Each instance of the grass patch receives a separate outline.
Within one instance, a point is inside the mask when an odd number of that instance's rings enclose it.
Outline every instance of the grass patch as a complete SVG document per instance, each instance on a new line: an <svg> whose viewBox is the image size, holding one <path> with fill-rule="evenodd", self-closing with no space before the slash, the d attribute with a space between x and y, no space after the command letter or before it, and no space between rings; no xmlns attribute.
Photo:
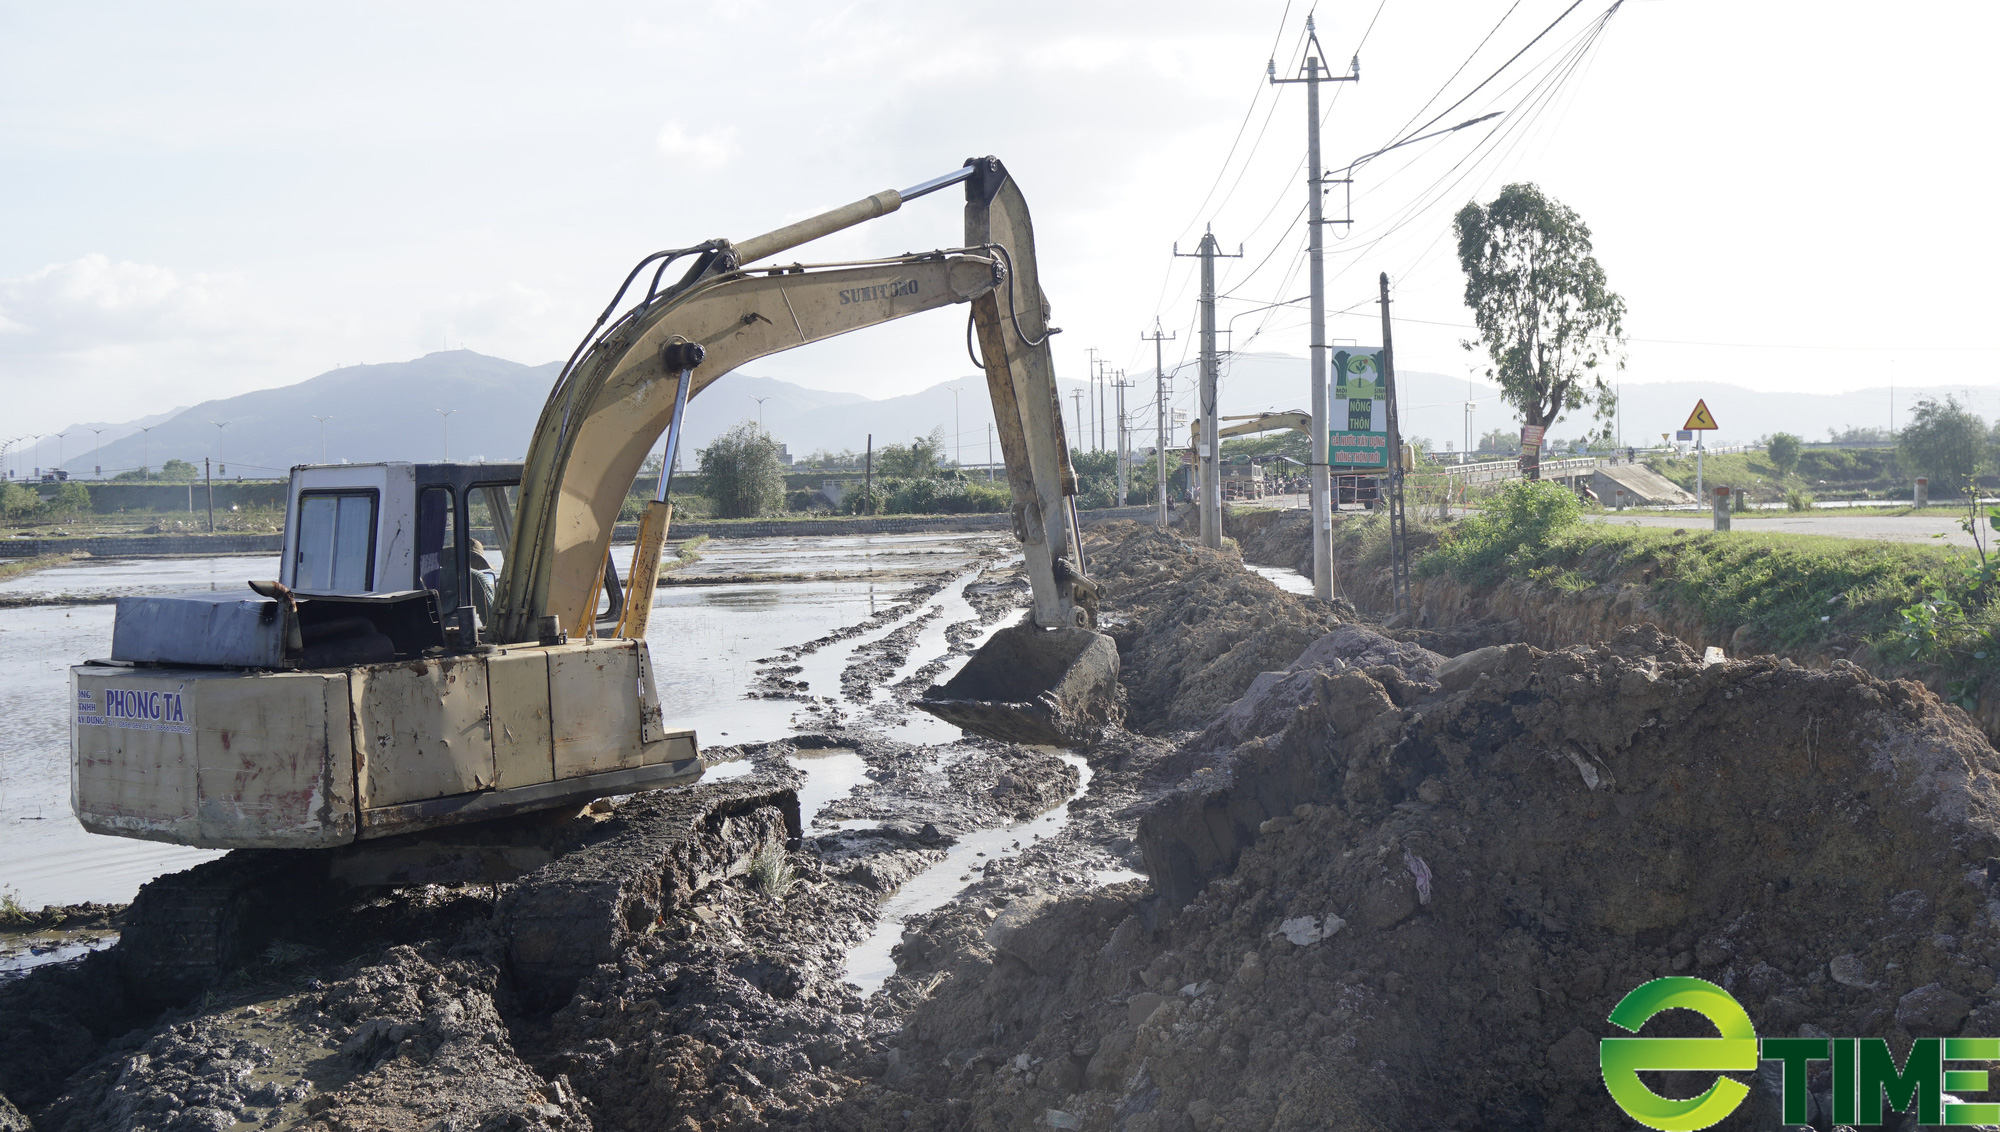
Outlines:
<svg viewBox="0 0 2000 1132"><path fill-rule="evenodd" d="M782 901L797 883L797 876L788 857L782 849L766 847L754 856L747 871L749 882L753 888Z"/></svg>
<svg viewBox="0 0 2000 1132"><path fill-rule="evenodd" d="M18 893L15 889L9 887L0 890L0 928L10 928L24 926L33 920L31 913L20 903Z"/></svg>
<svg viewBox="0 0 2000 1132"><path fill-rule="evenodd" d="M702 546L710 540L710 536L703 534L683 540L676 550L674 557L663 560L659 569L660 574L664 574L690 566L700 560Z"/></svg>
<svg viewBox="0 0 2000 1132"><path fill-rule="evenodd" d="M46 555L29 558L0 559L0 581L18 577L68 560L69 555Z"/></svg>
<svg viewBox="0 0 2000 1132"><path fill-rule="evenodd" d="M1417 576L1448 576L1475 587L1522 579L1573 594L1607 583L1641 584L1721 632L1749 626L1758 649L1868 649L1865 658L1883 674L1940 676L1951 697L1964 704L1984 678L2000 672L2000 613L1995 581L2000 565L1986 566L1972 549L1797 534L1677 530L1582 522L1558 485L1522 483L1501 492L1493 506L1437 535L1435 548L1413 560ZM1351 536L1364 549L1373 535L1358 529Z"/></svg>

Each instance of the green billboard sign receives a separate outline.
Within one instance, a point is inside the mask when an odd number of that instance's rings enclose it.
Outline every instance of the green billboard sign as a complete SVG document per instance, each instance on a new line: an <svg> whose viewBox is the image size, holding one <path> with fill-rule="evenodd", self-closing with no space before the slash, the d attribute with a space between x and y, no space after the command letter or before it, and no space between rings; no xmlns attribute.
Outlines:
<svg viewBox="0 0 2000 1132"><path fill-rule="evenodd" d="M1385 374L1381 349L1335 348L1332 357L1333 398L1328 460L1334 474L1386 470L1389 460L1387 426Z"/></svg>

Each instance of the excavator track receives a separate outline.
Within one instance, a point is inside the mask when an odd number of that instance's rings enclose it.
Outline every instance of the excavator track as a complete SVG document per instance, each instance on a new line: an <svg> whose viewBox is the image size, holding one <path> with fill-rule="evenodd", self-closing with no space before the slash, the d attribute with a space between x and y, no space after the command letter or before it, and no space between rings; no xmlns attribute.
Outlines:
<svg viewBox="0 0 2000 1132"><path fill-rule="evenodd" d="M257 957L278 933L312 910L324 895L323 868L315 852L278 850L239 850L221 858L144 884L128 909L115 954L129 994L138 1001L161 1007L183 1004L230 972Z"/></svg>
<svg viewBox="0 0 2000 1132"><path fill-rule="evenodd" d="M802 828L795 790L752 781L707 783L634 795L605 815L483 828L461 846L435 835L401 844L364 843L350 850L243 850L145 884L128 910L124 930L113 952L131 998L155 1008L182 1005L255 960L277 939L313 936L312 922L339 909L358 887L376 888L429 883L511 883L494 915L509 942L510 967L525 1001L554 1006L567 999L579 979L669 912L699 903L702 889L748 870L759 856L796 846ZM510 860L533 865L509 876L494 870ZM409 868L414 856L426 857L425 869Z"/></svg>

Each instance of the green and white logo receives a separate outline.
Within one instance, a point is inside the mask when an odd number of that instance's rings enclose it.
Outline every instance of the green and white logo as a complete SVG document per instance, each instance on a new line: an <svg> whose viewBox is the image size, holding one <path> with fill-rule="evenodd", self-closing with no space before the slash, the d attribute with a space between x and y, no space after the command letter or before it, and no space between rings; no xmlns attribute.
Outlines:
<svg viewBox="0 0 2000 1132"><path fill-rule="evenodd" d="M1757 1038L1747 1013L1726 990L1701 978L1678 976L1655 979L1631 991L1614 1009L1607 1020L1634 1034L1660 1011L1677 1008L1695 1010L1717 1028L1718 1038L1605 1038L1600 1042L1600 1067L1607 1090L1623 1111L1643 1125L1666 1132L1695 1132L1718 1123L1738 1108L1751 1090L1732 1078L1720 1077L1701 1095L1686 1099L1662 1098L1638 1078L1639 1072L1671 1070L1725 1073L1756 1070L1759 1059L1781 1061L1783 1124L1808 1123L1808 1070L1813 1061L1831 1061L1833 1123L1856 1126L1882 1125L1885 1111L1916 1112L1920 1124L1954 1126L2000 1123L2000 1103L1958 1103L1947 1091L1984 1092L1989 1086L1986 1070L1946 1070L1946 1062L2000 1060L2000 1038L1917 1039L1899 1070L1885 1039L1838 1038Z"/></svg>

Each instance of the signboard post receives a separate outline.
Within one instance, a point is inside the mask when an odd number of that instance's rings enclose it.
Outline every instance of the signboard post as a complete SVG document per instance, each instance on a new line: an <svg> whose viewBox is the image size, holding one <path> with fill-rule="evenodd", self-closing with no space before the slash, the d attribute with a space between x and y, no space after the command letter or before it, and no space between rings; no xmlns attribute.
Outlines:
<svg viewBox="0 0 2000 1132"><path fill-rule="evenodd" d="M1698 398L1697 404L1682 428L1683 432L1693 431L1702 432L1715 430L1719 427L1702 398ZM1700 499L1703 494L1703 457L1704 447L1701 438L1697 438L1696 444L1697 460L1697 472L1696 495Z"/></svg>

